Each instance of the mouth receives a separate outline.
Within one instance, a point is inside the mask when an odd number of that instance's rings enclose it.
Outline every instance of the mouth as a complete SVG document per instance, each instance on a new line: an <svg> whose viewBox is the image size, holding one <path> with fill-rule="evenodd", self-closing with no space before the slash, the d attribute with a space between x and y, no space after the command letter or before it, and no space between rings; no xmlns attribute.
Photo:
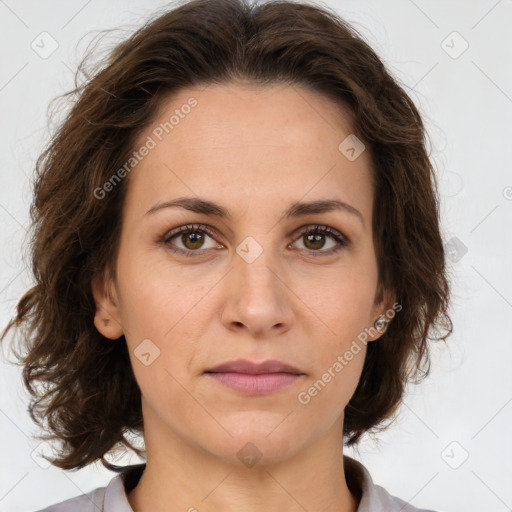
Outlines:
<svg viewBox="0 0 512 512"><path fill-rule="evenodd" d="M238 360L221 364L204 372L209 377L222 385L240 393L248 395L261 395L279 391L292 385L301 379L305 374L298 369L292 366L277 360L270 360L260 363L256 363L246 360Z"/></svg>

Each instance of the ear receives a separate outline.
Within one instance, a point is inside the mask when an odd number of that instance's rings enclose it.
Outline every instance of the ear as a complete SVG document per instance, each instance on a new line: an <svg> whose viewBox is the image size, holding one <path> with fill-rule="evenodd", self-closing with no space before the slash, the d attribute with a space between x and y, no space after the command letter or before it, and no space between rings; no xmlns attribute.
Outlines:
<svg viewBox="0 0 512 512"><path fill-rule="evenodd" d="M94 321L96 328L104 337L111 339L119 339L124 333L121 323L115 288L112 284L111 279L105 278L105 272L94 276L91 282L92 292L96 306L96 311Z"/></svg>
<svg viewBox="0 0 512 512"><path fill-rule="evenodd" d="M393 319L396 313L402 309L400 305L396 301L396 295L394 291L389 289L383 288L380 284L375 297L374 307L372 309L372 324L369 329L368 341L374 341L380 338L386 331L388 326L380 333L376 328L374 323L381 315L388 321L388 325Z"/></svg>

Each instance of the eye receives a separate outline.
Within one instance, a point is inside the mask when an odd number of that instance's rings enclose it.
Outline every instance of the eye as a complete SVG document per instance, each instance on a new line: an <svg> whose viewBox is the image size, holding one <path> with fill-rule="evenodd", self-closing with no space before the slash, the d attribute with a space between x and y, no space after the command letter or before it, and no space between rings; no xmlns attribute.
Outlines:
<svg viewBox="0 0 512 512"><path fill-rule="evenodd" d="M165 234L160 241L164 244L173 252L186 256L194 257L203 255L205 251L216 247L215 243L208 247L204 247L206 238L214 239L215 235L212 229L205 225L197 224L190 224L175 229ZM308 226L298 234L297 242L302 241L304 247L299 250L305 250L310 253L318 253L318 255L328 255L333 254L350 245L350 241L342 234L338 231L328 226L323 226L317 225L312 227ZM325 250L325 238L330 239L333 243ZM217 246L219 248L223 248L223 245ZM172 241L177 238L177 242ZM181 248L178 244L182 244Z"/></svg>
<svg viewBox="0 0 512 512"><path fill-rule="evenodd" d="M183 254L187 256L196 256L200 255L199 249L205 249L214 248L215 244L211 247L202 247L206 237L213 239L213 233L207 226L195 224L191 225L182 226L168 233L162 238L161 242L169 246L169 249L174 252ZM175 244L171 241L177 237L179 243L183 244L183 247L174 248Z"/></svg>
<svg viewBox="0 0 512 512"><path fill-rule="evenodd" d="M350 243L346 237L338 231L328 226L318 226L308 227L299 233L299 237L297 241L302 241L304 247L308 252L319 253L322 255L328 254L328 255L336 253L344 247L347 247ZM326 250L319 250L324 248L326 243L324 239L329 238L335 242Z"/></svg>

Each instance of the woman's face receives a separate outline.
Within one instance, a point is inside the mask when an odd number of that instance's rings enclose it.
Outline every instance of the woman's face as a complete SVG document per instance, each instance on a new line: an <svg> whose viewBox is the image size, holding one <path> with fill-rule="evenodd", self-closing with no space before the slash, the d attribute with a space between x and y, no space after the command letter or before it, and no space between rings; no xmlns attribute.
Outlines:
<svg viewBox="0 0 512 512"><path fill-rule="evenodd" d="M135 149L141 158L129 174L115 284L110 282L110 299L96 283L93 288L98 308L96 326L109 339L125 335L134 373L142 394L146 444L149 436L162 447L171 438L230 462L242 462L245 455L261 457L261 462L278 462L294 455L329 436L341 443L344 410L358 383L366 352L364 343L352 344L393 302L378 303L377 263L372 238L373 199L369 153L354 145L347 113L325 97L297 86L278 85L263 87L227 84L184 89L161 105L157 118L141 135ZM242 359L257 363L274 359L298 369L301 376L277 372L263 377L232 372L205 373L218 365ZM350 206L325 208L298 206L321 201L336 201ZM180 198L183 206L164 206ZM330 232L308 233L317 226ZM207 209L200 200L218 205ZM192 224L184 234L175 230ZM113 319L106 326L102 318Z"/></svg>

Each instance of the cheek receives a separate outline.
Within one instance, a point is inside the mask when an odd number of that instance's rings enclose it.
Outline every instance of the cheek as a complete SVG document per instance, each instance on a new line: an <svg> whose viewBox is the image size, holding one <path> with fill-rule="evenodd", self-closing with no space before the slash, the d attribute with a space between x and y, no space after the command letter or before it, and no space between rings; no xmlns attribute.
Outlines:
<svg viewBox="0 0 512 512"><path fill-rule="evenodd" d="M179 400L182 390L177 382L186 382L190 377L190 372L195 371L194 362L200 349L200 344L213 309L208 307L210 297L208 293L218 281L219 277L216 273L203 270L191 266L186 269L171 262L165 255L142 254L138 257L135 251L127 258L128 250L118 262L119 284L119 291L122 298L121 317L134 373L142 393L149 397L164 390L168 391L173 401Z"/></svg>
<svg viewBox="0 0 512 512"><path fill-rule="evenodd" d="M355 391L363 368L366 352L366 345L361 340L361 335L371 324L371 318L377 280L377 271L375 261L370 259L363 264L363 258L359 258L359 264L348 264L335 269L323 270L323 276L316 276L315 282L302 278L297 284L297 294L303 299L308 311L314 313L310 320L303 321L308 333L307 338L315 341L314 346L308 347L311 351L311 360L315 361L314 374L297 398L302 407L307 405L308 414L318 410L318 414L327 409L332 411L332 419L341 413Z"/></svg>
<svg viewBox="0 0 512 512"><path fill-rule="evenodd" d="M195 307L206 292L203 286L190 286L190 280L183 271L179 272L177 266L164 268L160 261L139 265L136 257L123 260L119 267L119 290L122 297L121 317L134 375L143 396L151 406L151 410L166 414L161 404L172 405L172 409L181 411L182 416L186 417L191 406L190 397L180 383L186 383L189 378L190 367L198 348L202 324L198 316L199 309Z"/></svg>
<svg viewBox="0 0 512 512"><path fill-rule="evenodd" d="M377 270L374 262L369 261L367 265L358 265L348 262L335 268L324 268L309 275L301 275L294 284L293 290L315 318L315 322L321 329L325 344L335 349L343 348L343 344L357 336L371 321L377 284Z"/></svg>
<svg viewBox="0 0 512 512"><path fill-rule="evenodd" d="M163 340L173 336L173 332L185 329L191 324L187 320L189 315L193 314L195 306L215 283L215 277L203 271L200 275L199 268L190 266L186 268L173 262L171 258L167 258L164 251L157 250L133 252L126 250L120 256L118 263L119 283L120 294L123 300L120 306L123 325L129 333L139 336L156 338Z"/></svg>
<svg viewBox="0 0 512 512"><path fill-rule="evenodd" d="M317 370L299 391L296 398L296 405L297 411L309 418L322 418L322 426L324 430L330 428L340 417L355 391L361 374L366 352L366 346L354 347L349 346L342 350L330 350L323 364L318 365Z"/></svg>

